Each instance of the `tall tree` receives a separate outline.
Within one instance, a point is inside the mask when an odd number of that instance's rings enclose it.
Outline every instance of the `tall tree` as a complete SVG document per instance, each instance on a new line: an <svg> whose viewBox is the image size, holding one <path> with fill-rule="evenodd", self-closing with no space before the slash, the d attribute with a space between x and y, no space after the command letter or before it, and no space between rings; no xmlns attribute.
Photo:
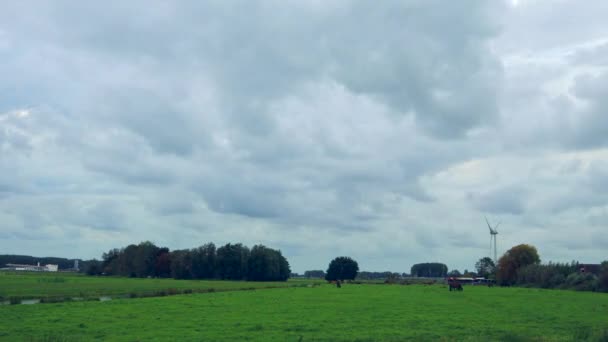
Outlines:
<svg viewBox="0 0 608 342"><path fill-rule="evenodd" d="M448 271L448 267L442 263L421 263L411 266L411 275L418 277L445 277Z"/></svg>
<svg viewBox="0 0 608 342"><path fill-rule="evenodd" d="M146 277L155 275L155 270L156 260L159 248L149 241L145 241L136 246L134 254L133 263L133 272L136 277Z"/></svg>
<svg viewBox="0 0 608 342"><path fill-rule="evenodd" d="M191 251L192 255L192 270L193 278L198 279L210 279L215 278L216 274L216 248L213 243L209 243L194 249Z"/></svg>
<svg viewBox="0 0 608 342"><path fill-rule="evenodd" d="M497 282L502 285L511 285L515 283L517 279L517 273L519 269L525 266L540 263L540 258L538 254L537 249L533 246L525 244L521 244L511 248L499 259L498 264L496 278L497 276Z"/></svg>
<svg viewBox="0 0 608 342"><path fill-rule="evenodd" d="M171 276L171 264L170 253L168 248L164 247L159 250L156 257L155 268L155 276L164 278Z"/></svg>
<svg viewBox="0 0 608 342"><path fill-rule="evenodd" d="M281 252L261 245L256 245L251 250L248 262L248 280L259 281L282 281L287 280L291 272L287 260L282 256Z"/></svg>
<svg viewBox="0 0 608 342"><path fill-rule="evenodd" d="M108 253L103 253L102 258L102 273L108 275L118 275L118 257L120 256L121 252L119 249L115 248L107 252Z"/></svg>
<svg viewBox="0 0 608 342"><path fill-rule="evenodd" d="M246 278L248 274L248 261L250 252L249 249L241 244L231 244L229 243L217 249L217 269L218 275L221 279L236 280L242 280Z"/></svg>
<svg viewBox="0 0 608 342"><path fill-rule="evenodd" d="M350 257L345 256L341 256L336 258L331 261L326 272L325 278L327 281L344 280L351 280L355 279L359 270L358 263Z"/></svg>
<svg viewBox="0 0 608 342"><path fill-rule="evenodd" d="M192 279L192 258L191 254L189 250L177 250L170 253L170 258L171 264L171 276L175 279Z"/></svg>
<svg viewBox="0 0 608 342"><path fill-rule="evenodd" d="M489 257L483 257L475 264L475 268L477 272L478 275L485 278L488 278L495 273L495 264L491 258Z"/></svg>

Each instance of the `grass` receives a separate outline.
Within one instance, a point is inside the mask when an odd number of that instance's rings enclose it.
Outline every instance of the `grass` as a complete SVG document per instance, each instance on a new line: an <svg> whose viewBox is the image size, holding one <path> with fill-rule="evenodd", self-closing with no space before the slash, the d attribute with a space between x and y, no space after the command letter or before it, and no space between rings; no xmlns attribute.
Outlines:
<svg viewBox="0 0 608 342"><path fill-rule="evenodd" d="M465 287L463 292L449 292L445 286L403 285L354 285L348 284L339 289L332 286L285 288L262 291L219 292L155 298L125 299L102 302L77 302L41 305L0 306L0 340L13 341L84 341L105 340L128 341L248 341L437 341L561 341L608 340L608 295L596 293L516 288Z"/></svg>
<svg viewBox="0 0 608 342"><path fill-rule="evenodd" d="M254 288L268 288L304 285L313 281L267 282L212 281L160 279L125 278L117 277L91 277L78 274L64 273L4 272L0 272L0 301L7 300L18 302L22 299L41 299L48 302L68 300L72 298L98 298L102 296L121 296L136 297L159 296L186 293L193 293L236 290L242 290Z"/></svg>

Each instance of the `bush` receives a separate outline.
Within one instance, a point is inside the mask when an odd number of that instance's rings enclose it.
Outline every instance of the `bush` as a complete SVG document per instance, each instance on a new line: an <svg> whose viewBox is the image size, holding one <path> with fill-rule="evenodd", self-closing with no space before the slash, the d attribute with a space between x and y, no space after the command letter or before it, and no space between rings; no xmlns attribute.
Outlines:
<svg viewBox="0 0 608 342"><path fill-rule="evenodd" d="M567 288L573 289L579 291L595 291L597 288L597 277L592 274L586 274L572 273L566 278L566 282Z"/></svg>
<svg viewBox="0 0 608 342"><path fill-rule="evenodd" d="M521 267L517 272L517 279L516 284L522 286L548 288L567 288L566 279L570 274L577 273L578 265L575 261L569 264L551 263L545 265L533 264Z"/></svg>
<svg viewBox="0 0 608 342"><path fill-rule="evenodd" d="M549 280L549 288L557 288L562 287L565 282L567 277L562 274L554 274Z"/></svg>

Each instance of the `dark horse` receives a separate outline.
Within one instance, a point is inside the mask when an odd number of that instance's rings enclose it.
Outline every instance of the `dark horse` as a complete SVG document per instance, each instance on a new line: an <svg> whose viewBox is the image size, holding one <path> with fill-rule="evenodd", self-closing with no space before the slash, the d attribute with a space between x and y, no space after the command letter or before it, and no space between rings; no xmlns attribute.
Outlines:
<svg viewBox="0 0 608 342"><path fill-rule="evenodd" d="M449 291L463 291L462 285L461 284L458 280L451 278L449 280L448 278Z"/></svg>

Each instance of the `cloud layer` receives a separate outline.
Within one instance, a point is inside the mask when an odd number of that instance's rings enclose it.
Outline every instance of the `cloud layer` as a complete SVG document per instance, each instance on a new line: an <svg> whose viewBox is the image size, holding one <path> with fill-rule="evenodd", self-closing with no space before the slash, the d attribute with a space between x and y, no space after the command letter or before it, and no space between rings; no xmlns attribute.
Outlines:
<svg viewBox="0 0 608 342"><path fill-rule="evenodd" d="M178 5L137 2L107 4L69 3L37 4L25 2L0 5L0 228L0 247L4 253L97 257L105 250L146 239L171 248L193 247L209 241L259 243L282 249L296 271L323 268L336 255L352 255L364 269L406 271L415 262L443 261L451 268L472 269L476 260L490 254L484 215L503 222L499 237L499 253L518 242L536 244L544 260L596 262L606 258L602 229L608 221L607 193L608 153L608 93L608 35L597 4L581 6L572 1L519 1L517 6L484 1L443 2L411 0L371 4L363 1L307 2L183 2ZM585 15L592 30L574 23L556 24L573 13Z"/></svg>

